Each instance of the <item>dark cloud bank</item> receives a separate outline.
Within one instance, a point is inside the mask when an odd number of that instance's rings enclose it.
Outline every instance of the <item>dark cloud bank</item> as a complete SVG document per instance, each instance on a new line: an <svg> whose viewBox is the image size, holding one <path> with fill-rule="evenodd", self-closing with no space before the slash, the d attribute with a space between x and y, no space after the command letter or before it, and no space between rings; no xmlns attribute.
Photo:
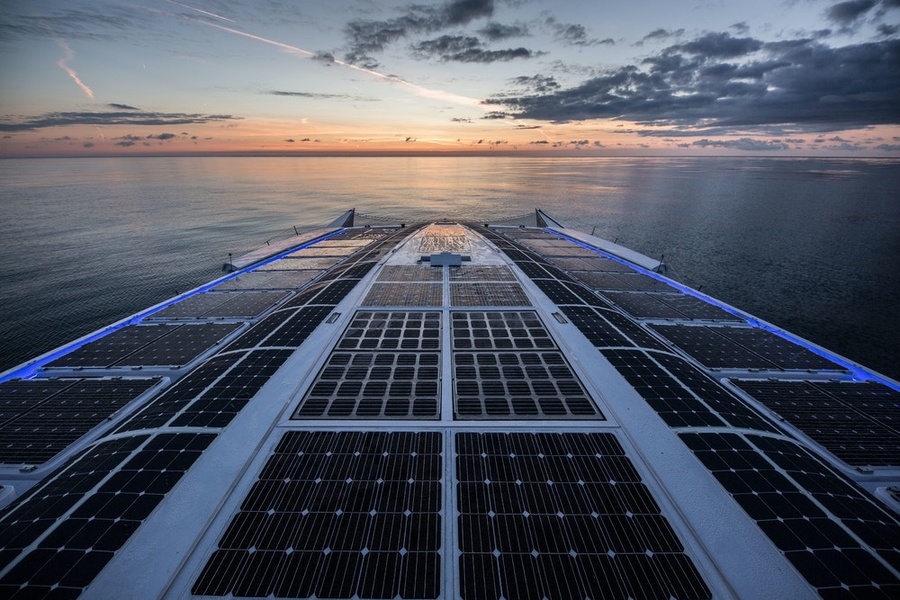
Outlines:
<svg viewBox="0 0 900 600"><path fill-rule="evenodd" d="M560 122L599 118L616 118L665 127L663 131L648 134L676 135L680 132L691 135L753 129L781 133L792 130L830 130L900 123L900 40L887 40L832 48L811 38L768 43L749 37L735 37L727 33L709 33L691 41L674 45L636 65L629 65L601 74L567 90L548 85L551 77L519 78L514 82L520 87L534 81L534 88L527 94L503 94L486 103L506 107L514 117Z"/></svg>
<svg viewBox="0 0 900 600"><path fill-rule="evenodd" d="M150 112L122 104L109 104L110 111L86 111L52 112L13 121L0 122L0 131L14 132L35 130L52 127L75 125L98 125L102 126L123 125L149 126L194 124L237 120L241 118L230 115L215 114Z"/></svg>

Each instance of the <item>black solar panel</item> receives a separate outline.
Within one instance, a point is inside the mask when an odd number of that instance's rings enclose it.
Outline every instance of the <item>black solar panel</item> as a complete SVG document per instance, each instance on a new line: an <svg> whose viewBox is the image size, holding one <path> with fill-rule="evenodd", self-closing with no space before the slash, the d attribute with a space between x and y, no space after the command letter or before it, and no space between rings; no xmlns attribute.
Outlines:
<svg viewBox="0 0 900 600"><path fill-rule="evenodd" d="M590 307L578 306L567 306L562 310L566 316L595 347L634 347L635 344L626 337L606 319L604 315L611 315L608 311L599 312Z"/></svg>
<svg viewBox="0 0 900 600"><path fill-rule="evenodd" d="M823 383L804 381L780 381L734 380L734 384L847 463L858 466L883 466L900 465L900 431L894 428L900 413L900 393L884 386L876 387L866 383ZM883 400L893 397L893 402L880 402L885 409L870 412L865 403L854 401L865 396L865 391L859 395L853 388L859 385L884 394ZM893 417L888 420L881 420L884 416Z"/></svg>
<svg viewBox="0 0 900 600"><path fill-rule="evenodd" d="M544 292L551 301L558 305L584 305L583 299L561 282L554 279L534 279L535 284Z"/></svg>
<svg viewBox="0 0 900 600"><path fill-rule="evenodd" d="M286 292L277 292L243 293L232 293L226 294L227 298L226 302L201 315L204 318L253 318L261 314L276 304L287 295Z"/></svg>
<svg viewBox="0 0 900 600"><path fill-rule="evenodd" d="M554 257L550 258L551 262L559 267L568 271L586 271L630 273L635 271L621 262L612 259L600 257L595 255L594 257Z"/></svg>
<svg viewBox="0 0 900 600"><path fill-rule="evenodd" d="M686 317L683 313L667 303L663 302L664 294L627 292L616 292L608 291L603 295L634 318L670 319L682 319Z"/></svg>
<svg viewBox="0 0 900 600"><path fill-rule="evenodd" d="M183 325L161 337L133 353L117 361L114 366L170 366L177 367L186 365L195 358L215 345L242 325L235 323L208 323L197 325Z"/></svg>
<svg viewBox="0 0 900 600"><path fill-rule="evenodd" d="M661 281L645 275L636 273L603 273L584 271L573 271L571 275L583 282L593 289L613 291L648 291L669 292L674 291L672 287Z"/></svg>
<svg viewBox="0 0 900 600"><path fill-rule="evenodd" d="M70 379L30 379L26 380L18 379L0 383L0 425L4 424L10 420L19 416L68 387L75 384L80 380Z"/></svg>
<svg viewBox="0 0 900 600"><path fill-rule="evenodd" d="M708 406L687 389L675 378L661 367L647 354L638 350L603 350L602 354L670 427L689 427L722 426L726 423L711 411Z"/></svg>
<svg viewBox="0 0 900 600"><path fill-rule="evenodd" d="M138 450L147 437L125 438L97 445L84 453L54 475L32 495L36 500L14 504L0 515L0 539L4 545L0 553L0 570L12 566L0 579L0 594L9 597L77 597L92 581L214 438L214 434L158 434Z"/></svg>
<svg viewBox="0 0 900 600"><path fill-rule="evenodd" d="M692 327L677 325L650 325L653 329L671 341L706 366L712 368L777 369L819 369L832 370L841 369L835 363L773 333L754 327Z"/></svg>
<svg viewBox="0 0 900 600"><path fill-rule="evenodd" d="M114 364L152 342L178 329L184 325L134 325L124 327L86 344L47 364L47 368L62 367L107 367Z"/></svg>
<svg viewBox="0 0 900 600"><path fill-rule="evenodd" d="M549 333L534 311L453 311L451 315L452 323L453 350L517 350L552 349L557 347Z"/></svg>
<svg viewBox="0 0 900 600"><path fill-rule="evenodd" d="M135 414L129 418L117 429L116 433L161 427L223 374L245 354L234 354L218 355L208 360L151 401Z"/></svg>
<svg viewBox="0 0 900 600"><path fill-rule="evenodd" d="M380 311L358 311L336 346L340 350L440 350L441 321L439 312L431 311L398 312Z"/></svg>
<svg viewBox="0 0 900 600"><path fill-rule="evenodd" d="M170 423L170 427L225 427L244 408L249 401L276 372L287 359L293 354L293 350L261 350L248 353L245 357L198 397L187 405L177 417Z"/></svg>
<svg viewBox="0 0 900 600"><path fill-rule="evenodd" d="M441 594L442 504L442 475L441 434L424 432L290 432L283 436L192 588L195 595L217 595L338 598L436 598Z"/></svg>
<svg viewBox="0 0 900 600"><path fill-rule="evenodd" d="M602 415L589 398L576 375L567 364L561 352L555 351L531 352L469 352L455 351L453 355L454 373L454 395L457 417L461 419L576 419L580 418L603 419Z"/></svg>
<svg viewBox="0 0 900 600"><path fill-rule="evenodd" d="M14 391L35 390L45 390L50 393L42 397L27 393L28 401L15 416L11 415L0 427L0 463L17 463L40 464L50 459L98 425L106 421L117 411L158 383L159 378L130 379L63 380L48 388L46 383L35 380L0 384L0 394L7 398L15 396Z"/></svg>
<svg viewBox="0 0 900 600"><path fill-rule="evenodd" d="M259 346L268 346L294 348L299 347L319 325L333 310L333 306L310 306L299 309L290 317L284 321L279 328L259 342Z"/></svg>
<svg viewBox="0 0 900 600"><path fill-rule="evenodd" d="M900 583L895 575L878 560L878 555L895 569L900 568L900 550L896 547L900 536L900 523L828 467L793 442L763 436L705 433L701 434L681 434L681 438L794 566L822 596L889 598L900 592Z"/></svg>
<svg viewBox="0 0 900 600"><path fill-rule="evenodd" d="M440 354L436 352L393 352L383 350L376 352L335 352L331 353L293 418L380 418L395 419L418 418L437 418L440 414Z"/></svg>
<svg viewBox="0 0 900 600"><path fill-rule="evenodd" d="M531 302L520 285L516 282L467 282L463 283L451 282L450 287L450 305L456 307L499 306L530 306Z"/></svg>
<svg viewBox="0 0 900 600"><path fill-rule="evenodd" d="M710 591L613 434L457 433L456 438L456 496L458 515L460 596L467 600L487 598L711 598Z"/></svg>

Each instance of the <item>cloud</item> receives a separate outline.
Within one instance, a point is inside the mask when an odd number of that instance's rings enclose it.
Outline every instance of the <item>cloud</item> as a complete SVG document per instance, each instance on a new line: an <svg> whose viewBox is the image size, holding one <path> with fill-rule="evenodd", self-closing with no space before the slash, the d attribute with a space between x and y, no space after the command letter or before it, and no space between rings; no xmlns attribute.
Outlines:
<svg viewBox="0 0 900 600"><path fill-rule="evenodd" d="M410 5L406 14L387 20L355 20L348 23L344 29L349 41L350 48L345 57L348 62L374 68L379 64L371 55L382 52L391 44L412 34L436 32L449 27L464 25L474 20L493 16L494 6L493 0L452 0L438 6Z"/></svg>
<svg viewBox="0 0 900 600"><path fill-rule="evenodd" d="M345 100L365 102L376 102L380 99L368 97L355 96L344 94L313 93L309 92L301 92L278 90L271 90L262 93L268 95L301 98L315 100Z"/></svg>
<svg viewBox="0 0 900 600"><path fill-rule="evenodd" d="M106 106L110 108L118 110L122 110L139 111L140 109L129 105L117 103L108 103Z"/></svg>
<svg viewBox="0 0 900 600"><path fill-rule="evenodd" d="M147 139L155 139L165 141L173 139L178 136L172 133L161 133L154 135L152 134L147 136L146 135Z"/></svg>
<svg viewBox="0 0 900 600"><path fill-rule="evenodd" d="M528 88L534 93L546 93L561 88L560 84L552 76L538 75L532 76L518 76L510 81L516 85Z"/></svg>
<svg viewBox="0 0 900 600"><path fill-rule="evenodd" d="M789 145L778 140L757 140L745 137L735 140L715 140L703 139L696 141L691 144L693 146L706 148L711 147L741 150L744 151L762 151L785 150L790 149Z"/></svg>
<svg viewBox="0 0 900 600"><path fill-rule="evenodd" d="M589 38L586 28L580 24L568 24L560 23L553 17L548 17L544 23L550 27L554 34L557 41L567 45L589 47L587 46L608 45L614 45L615 41L611 38L602 39Z"/></svg>
<svg viewBox="0 0 900 600"><path fill-rule="evenodd" d="M637 65L627 65L592 77L573 87L529 94L496 96L485 103L505 106L518 117L560 122L602 118L626 120L666 127L671 134L717 130L721 132L778 127L788 132L837 130L843 128L900 123L900 40L893 39L834 48L808 38L767 43L750 38L734 38L726 34L707 34L690 42L673 46Z"/></svg>
<svg viewBox="0 0 900 600"><path fill-rule="evenodd" d="M489 22L486 26L476 31L481 35L490 41L499 41L511 38L520 37L526 37L530 35L526 25L506 25L495 22Z"/></svg>
<svg viewBox="0 0 900 600"><path fill-rule="evenodd" d="M643 43L647 41L664 40L674 37L679 37L684 34L685 30L682 28L675 30L668 30L661 28L659 28L645 35L636 45L643 45Z"/></svg>
<svg viewBox="0 0 900 600"><path fill-rule="evenodd" d="M444 62L487 63L502 61L508 61L519 58L531 58L540 54L525 48L515 48L500 50L485 50L481 41L476 37L459 35L455 36L444 35L435 39L423 41L413 45L412 49L415 55L421 58L438 58Z"/></svg>
<svg viewBox="0 0 900 600"><path fill-rule="evenodd" d="M60 68L68 74L68 75L85 94L89 99L94 100L94 91L82 81L74 70L68 63L76 58L74 52L63 39L56 39L57 43L63 51L65 55L56 63Z"/></svg>
<svg viewBox="0 0 900 600"><path fill-rule="evenodd" d="M825 13L826 17L833 22L844 27L848 27L854 24L860 18L876 6L878 2L875 0L848 0L832 5Z"/></svg>
<svg viewBox="0 0 900 600"><path fill-rule="evenodd" d="M241 118L230 115L224 115L189 113L171 113L151 112L134 109L127 111L95 112L91 111L73 112L51 112L29 117L14 119L7 117L0 121L0 131L28 131L46 128L76 125L103 125L107 126L120 125L142 125L146 126L196 124L203 123L241 120Z"/></svg>

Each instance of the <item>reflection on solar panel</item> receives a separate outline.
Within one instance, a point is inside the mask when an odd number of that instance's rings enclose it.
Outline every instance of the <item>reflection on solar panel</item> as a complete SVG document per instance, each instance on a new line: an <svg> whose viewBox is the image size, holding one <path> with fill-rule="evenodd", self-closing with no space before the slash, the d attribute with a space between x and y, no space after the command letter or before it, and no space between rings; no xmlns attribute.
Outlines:
<svg viewBox="0 0 900 600"><path fill-rule="evenodd" d="M900 433L896 428L900 415L900 393L880 384L847 382L777 381L735 380L734 384L850 465L864 466L879 465L885 466L900 465Z"/></svg>
<svg viewBox="0 0 900 600"><path fill-rule="evenodd" d="M650 327L706 366L712 368L779 369L839 369L838 365L804 348L770 332L758 328L742 327L694 327L690 326L654 324Z"/></svg>
<svg viewBox="0 0 900 600"><path fill-rule="evenodd" d="M517 282L475 282L457 283L450 283L451 306L458 307L493 306L529 306L532 304L521 287Z"/></svg>
<svg viewBox="0 0 900 600"><path fill-rule="evenodd" d="M634 269L618 261L606 258L594 256L589 258L579 257L554 257L550 258L550 262L568 271L590 271L620 273L633 273Z"/></svg>
<svg viewBox="0 0 900 600"><path fill-rule="evenodd" d="M277 292L252 292L208 293L196 294L174 304L148 317L149 320L189 318L254 318L275 304L287 295L285 291Z"/></svg>
<svg viewBox="0 0 900 600"><path fill-rule="evenodd" d="M613 434L457 433L456 438L456 498L458 511L460 596L467 600L514 598L711 598L711 593L671 527Z"/></svg>
<svg viewBox="0 0 900 600"><path fill-rule="evenodd" d="M302 286L316 277L321 271L305 270L255 270L232 278L216 286L215 289L220 291L229 290L261 290L294 289Z"/></svg>
<svg viewBox="0 0 900 600"><path fill-rule="evenodd" d="M382 269L378 276L377 281L382 282L411 282L442 281L443 277L443 270L439 268L435 268L428 265L386 265Z"/></svg>
<svg viewBox="0 0 900 600"><path fill-rule="evenodd" d="M342 257L313 257L307 258L285 257L280 259L259 267L259 270L267 271L270 270L306 270L319 271L330 268L345 259Z"/></svg>
<svg viewBox="0 0 900 600"><path fill-rule="evenodd" d="M183 366L210 348L240 326L240 324L199 324L195 325L133 325L122 328L87 344L49 363L47 368L82 367L94 367L99 368L129 366Z"/></svg>
<svg viewBox="0 0 900 600"><path fill-rule="evenodd" d="M304 259L308 258L329 257L342 257L347 256L359 249L355 247L320 247L316 245L296 251L285 258L299 258Z"/></svg>
<svg viewBox="0 0 900 600"><path fill-rule="evenodd" d="M589 341L597 347L634 347L633 343L611 324L603 315L611 314L607 311L597 311L590 307L574 306L568 306L563 309L564 313Z"/></svg>
<svg viewBox="0 0 900 600"><path fill-rule="evenodd" d="M100 444L86 451L59 471L33 493L36 501L14 504L0 515L0 568L11 566L0 579L0 595L7 597L77 597L111 559L211 442L215 434L160 434L147 441L147 435L121 439Z"/></svg>
<svg viewBox="0 0 900 600"><path fill-rule="evenodd" d="M441 556L442 461L441 434L422 432L289 432L283 436L191 589L195 595L316 598L438 598L441 588Z"/></svg>
<svg viewBox="0 0 900 600"><path fill-rule="evenodd" d="M462 265L458 267L451 267L449 270L449 278L451 282L482 281L515 281L515 277L510 268L504 265Z"/></svg>
<svg viewBox="0 0 900 600"><path fill-rule="evenodd" d="M443 302L442 297L443 290L441 283L427 282L429 283L398 282L396 283L377 283L373 284L368 294L362 303L362 306L441 306Z"/></svg>
<svg viewBox="0 0 900 600"><path fill-rule="evenodd" d="M894 568L900 565L900 552L895 545L900 538L900 522L846 483L843 478L794 443L767 437L730 434L705 433L701 434L682 434L681 438L802 575L825 597L835 594L845 597L894 598L900 589L897 578L869 549L873 549L891 562Z"/></svg>
<svg viewBox="0 0 900 600"><path fill-rule="evenodd" d="M0 384L0 400L5 408L0 426L0 463L19 463L40 464L50 459L98 425L104 422L117 411L158 383L159 378L147 379L72 379L49 382L39 380L11 381Z"/></svg>
<svg viewBox="0 0 900 600"><path fill-rule="evenodd" d="M664 282L641 274L615 273L602 273L581 271L570 273L593 289L601 290L624 291L649 291L670 292L674 289Z"/></svg>

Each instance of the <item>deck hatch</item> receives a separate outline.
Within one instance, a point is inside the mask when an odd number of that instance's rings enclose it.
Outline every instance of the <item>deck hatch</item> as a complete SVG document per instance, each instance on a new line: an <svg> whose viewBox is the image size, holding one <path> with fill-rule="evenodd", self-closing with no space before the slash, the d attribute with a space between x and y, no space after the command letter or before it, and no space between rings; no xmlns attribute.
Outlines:
<svg viewBox="0 0 900 600"><path fill-rule="evenodd" d="M340 598L437 598L441 591L442 474L441 433L426 432L289 432L283 436L191 589L194 595L215 595Z"/></svg>
<svg viewBox="0 0 900 600"><path fill-rule="evenodd" d="M613 434L456 433L456 498L458 511L460 596L467 600L486 598L539 598L672 597L711 598L708 587Z"/></svg>

